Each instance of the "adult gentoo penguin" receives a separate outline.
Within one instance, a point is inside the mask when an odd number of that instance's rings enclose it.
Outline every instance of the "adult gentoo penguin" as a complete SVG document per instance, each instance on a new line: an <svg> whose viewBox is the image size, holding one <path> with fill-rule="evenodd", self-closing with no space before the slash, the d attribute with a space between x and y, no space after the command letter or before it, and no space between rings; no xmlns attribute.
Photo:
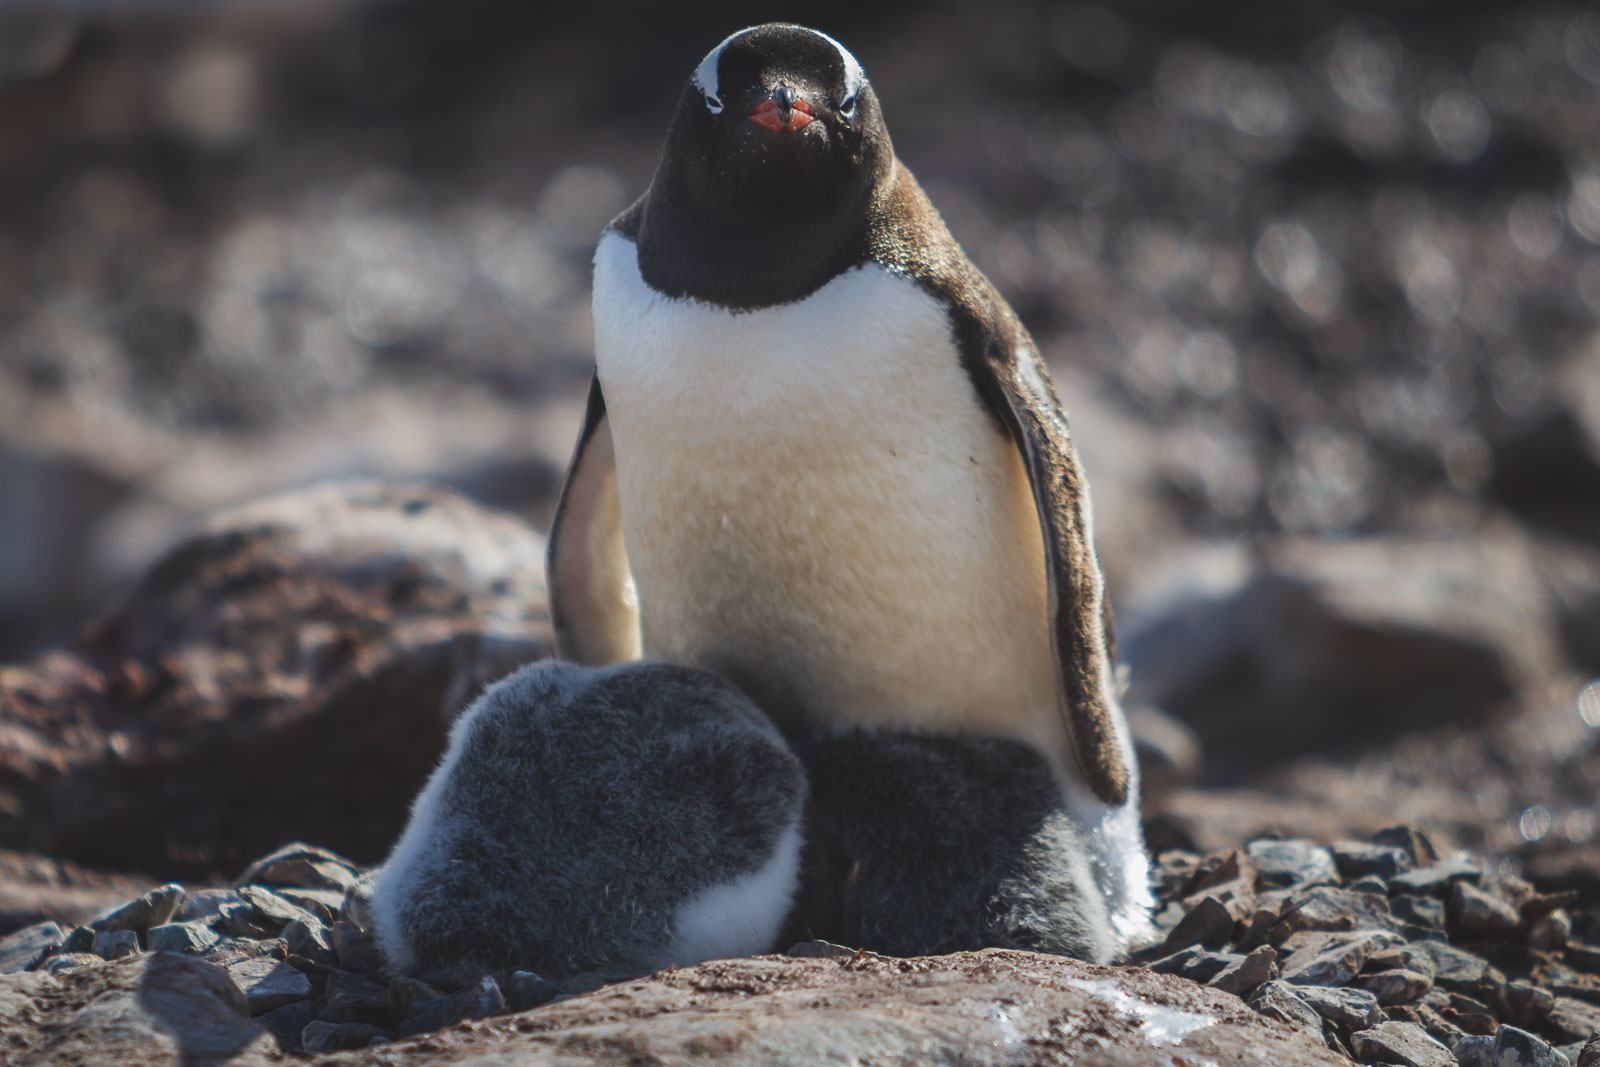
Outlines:
<svg viewBox="0 0 1600 1067"><path fill-rule="evenodd" d="M708 668L737 683L794 738L872 729L1013 738L1047 755L1088 847L1119 951L1148 933L1148 865L1139 828L1137 767L1118 699L1088 492L1059 403L1031 337L1002 297L960 249L912 175L895 156L877 98L857 59L832 36L778 23L734 32L703 58L683 93L650 190L605 229L596 251L593 300L597 372L551 535L547 572L561 653L594 665L641 656Z"/></svg>

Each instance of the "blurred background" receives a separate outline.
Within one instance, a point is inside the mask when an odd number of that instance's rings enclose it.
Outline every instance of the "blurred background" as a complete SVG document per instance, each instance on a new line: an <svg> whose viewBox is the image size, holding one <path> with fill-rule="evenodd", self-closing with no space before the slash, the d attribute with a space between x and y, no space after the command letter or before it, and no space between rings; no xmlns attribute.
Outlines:
<svg viewBox="0 0 1600 1067"><path fill-rule="evenodd" d="M1264 780L1293 756L1347 754L1339 776L1375 805L1406 775L1467 789L1489 845L1594 848L1600 687L1600 526L1600 13L1574 3L1423 2L842 3L772 4L465 0L20 3L0 3L0 661L18 661L73 636L205 512L277 489L370 474L439 481L544 525L574 436L591 363L587 268L598 229L647 186L680 86L703 52L733 28L766 18L802 17L855 50L877 87L899 153L1041 342L1084 453L1136 698L1179 716L1152 762L1215 785ZM1152 822L1152 842L1206 844L1192 796ZM1325 805L1331 780L1297 765L1294 781ZM1371 738L1460 725L1400 748Z"/></svg>

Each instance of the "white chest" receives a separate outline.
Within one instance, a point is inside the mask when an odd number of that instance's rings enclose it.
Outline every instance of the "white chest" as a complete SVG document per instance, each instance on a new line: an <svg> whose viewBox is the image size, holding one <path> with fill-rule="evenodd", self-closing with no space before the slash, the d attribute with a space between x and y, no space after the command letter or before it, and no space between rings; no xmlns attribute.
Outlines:
<svg viewBox="0 0 1600 1067"><path fill-rule="evenodd" d="M983 409L961 367L942 307L909 279L878 267L857 268L800 302L744 313L659 295L642 282L633 243L612 233L597 252L594 298L597 363L615 447L624 536L638 591L647 656L709 667L734 679L779 719L813 725L891 723L1036 734L1054 728L1054 676L1047 636L1042 540L1025 474L1011 442Z"/></svg>

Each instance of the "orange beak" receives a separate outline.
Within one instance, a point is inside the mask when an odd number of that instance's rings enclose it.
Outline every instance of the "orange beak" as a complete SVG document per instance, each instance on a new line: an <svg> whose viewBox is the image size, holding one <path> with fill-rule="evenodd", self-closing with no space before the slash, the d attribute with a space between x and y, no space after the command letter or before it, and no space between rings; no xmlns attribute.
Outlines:
<svg viewBox="0 0 1600 1067"><path fill-rule="evenodd" d="M775 132L790 132L799 130L813 121L814 114L808 103L787 87L782 87L752 111L748 117L759 125Z"/></svg>

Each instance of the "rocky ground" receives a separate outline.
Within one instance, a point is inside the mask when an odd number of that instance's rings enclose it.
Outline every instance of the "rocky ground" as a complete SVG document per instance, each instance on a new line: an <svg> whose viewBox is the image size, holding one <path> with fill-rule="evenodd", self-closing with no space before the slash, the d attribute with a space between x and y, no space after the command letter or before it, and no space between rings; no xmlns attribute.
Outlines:
<svg viewBox="0 0 1600 1067"><path fill-rule="evenodd" d="M1127 971L993 952L918 962L826 954L713 964L586 991L515 975L463 992L380 979L343 882L384 855L456 712L482 683L550 649L540 531L573 436L590 356L584 286L594 232L647 181L678 83L708 45L749 16L741 5L403 3L0 7L0 663L0 1031L9 1063L75 1063L115 1039L129 1062L268 1062L295 1055L374 1064L471 1057L493 1047L554 1061L876 1055L880 1062L1241 1062L1251 1046L1275 1063L1576 1063L1595 1016L1600 902L1600 19L1577 4L1111 4L813 5L808 16L855 47L877 85L898 144L969 251L1014 301L1047 352L1091 476L1146 781L1146 836L1159 857L1165 943ZM293 840L332 850L252 865ZM381 480L300 491L350 475Z"/></svg>

